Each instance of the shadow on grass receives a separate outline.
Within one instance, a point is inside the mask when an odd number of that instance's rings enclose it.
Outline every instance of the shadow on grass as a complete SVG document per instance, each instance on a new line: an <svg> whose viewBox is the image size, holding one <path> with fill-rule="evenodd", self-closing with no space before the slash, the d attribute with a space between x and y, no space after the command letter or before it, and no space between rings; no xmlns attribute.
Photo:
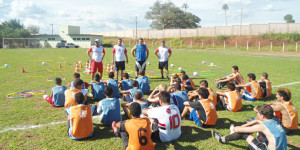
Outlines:
<svg viewBox="0 0 300 150"><path fill-rule="evenodd" d="M266 98L261 98L260 101L272 101L276 99L276 94L272 94L270 97Z"/></svg>
<svg viewBox="0 0 300 150"><path fill-rule="evenodd" d="M85 139L88 141L93 141L101 139L106 139L114 137L114 135L112 131L112 128L110 126L106 126L102 124L93 124L94 126L93 136L89 138Z"/></svg>
<svg viewBox="0 0 300 150"><path fill-rule="evenodd" d="M218 118L217 122L215 126L212 127L215 127L217 129L229 129L231 124L235 124L233 125L238 126L245 124L242 122L237 122L232 120L228 118Z"/></svg>
<svg viewBox="0 0 300 150"><path fill-rule="evenodd" d="M248 147L234 144L232 143L228 143L228 145L230 145L236 148L244 149L248 149Z"/></svg>
<svg viewBox="0 0 300 150"><path fill-rule="evenodd" d="M241 110L238 111L253 111L254 106L252 105L246 105L244 104Z"/></svg>

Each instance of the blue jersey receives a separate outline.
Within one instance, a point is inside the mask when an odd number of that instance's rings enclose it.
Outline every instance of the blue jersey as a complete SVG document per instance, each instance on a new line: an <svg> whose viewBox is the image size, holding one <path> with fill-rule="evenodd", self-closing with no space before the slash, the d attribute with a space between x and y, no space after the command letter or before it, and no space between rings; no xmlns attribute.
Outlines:
<svg viewBox="0 0 300 150"><path fill-rule="evenodd" d="M64 106L65 102L65 95L64 93L67 89L67 87L63 86L57 86L52 88L53 94L53 104L56 106Z"/></svg>
<svg viewBox="0 0 300 150"><path fill-rule="evenodd" d="M186 91L177 91L179 92L172 93L171 96L173 99L173 103L179 108L180 112L182 112L184 108L184 104L182 104L186 101L189 101L188 95Z"/></svg>
<svg viewBox="0 0 300 150"><path fill-rule="evenodd" d="M105 84L102 82L98 83L93 83L91 87L92 91L92 94L95 99L103 99L107 96L104 95Z"/></svg>
<svg viewBox="0 0 300 150"><path fill-rule="evenodd" d="M141 108L141 113L140 117L144 116L143 115L142 113L143 109L148 108L148 103L146 99L142 100L146 103L141 103L140 101L136 100L132 101L135 102L136 102L140 104Z"/></svg>
<svg viewBox="0 0 300 150"><path fill-rule="evenodd" d="M105 125L111 125L113 121L119 122L120 121L121 121L120 107L120 103L118 99L114 98L106 98L102 100L101 100L98 105L97 111L100 115L101 119L102 118L101 122Z"/></svg>
<svg viewBox="0 0 300 150"><path fill-rule="evenodd" d="M118 80L110 79L106 80L108 81L108 86L112 87L113 91L113 97L116 98L120 98L119 89L118 84Z"/></svg>
<svg viewBox="0 0 300 150"><path fill-rule="evenodd" d="M285 132L281 125L276 121L273 119L270 120L263 123L263 124L270 132L273 136L274 141L275 139L275 144L276 150L286 150L287 148L287 137Z"/></svg>
<svg viewBox="0 0 300 150"><path fill-rule="evenodd" d="M132 88L131 84L133 80L131 79L125 79L127 80L122 80L122 84L121 89L123 90L127 90L132 89Z"/></svg>
<svg viewBox="0 0 300 150"><path fill-rule="evenodd" d="M137 44L136 47L137 48L135 53L136 53L137 60L135 61L145 61L146 59L146 49L147 47L144 43L143 45Z"/></svg>
<svg viewBox="0 0 300 150"><path fill-rule="evenodd" d="M147 76L142 76L138 78L137 77L138 84L139 82L139 86L142 90L144 94L145 92L145 94L150 92L150 87L149 80Z"/></svg>
<svg viewBox="0 0 300 150"><path fill-rule="evenodd" d="M73 80L71 83L71 84L70 88L73 89L75 89L74 84L73 86L74 82ZM83 89L85 89L85 83L84 81L82 88Z"/></svg>
<svg viewBox="0 0 300 150"><path fill-rule="evenodd" d="M127 102L132 102L134 100L135 94L136 91L140 91L142 93L142 97L144 97L143 91L138 87L134 87L136 88L129 89L130 93L130 95L127 99Z"/></svg>

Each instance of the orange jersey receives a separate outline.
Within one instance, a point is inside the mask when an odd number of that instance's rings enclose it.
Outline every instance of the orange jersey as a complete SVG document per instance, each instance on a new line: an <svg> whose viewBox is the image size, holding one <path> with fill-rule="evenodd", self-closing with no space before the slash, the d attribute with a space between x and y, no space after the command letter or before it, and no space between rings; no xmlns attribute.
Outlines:
<svg viewBox="0 0 300 150"><path fill-rule="evenodd" d="M68 89L70 90L66 90L65 93L65 107L67 108L69 107L78 105L76 101L75 100L75 94L82 91L80 90L82 89Z"/></svg>
<svg viewBox="0 0 300 150"><path fill-rule="evenodd" d="M204 99L206 100L201 100L199 101L205 110L206 114L206 120L205 122L201 120L202 123L208 125L215 125L217 121L218 117L217 114L216 109L213 103L210 99ZM198 114L200 112L197 111ZM199 114L198 115L199 118Z"/></svg>
<svg viewBox="0 0 300 150"><path fill-rule="evenodd" d="M281 122L282 120L282 115L280 111L275 111L275 115L280 119Z"/></svg>
<svg viewBox="0 0 300 150"><path fill-rule="evenodd" d="M267 80L265 80L266 84L266 97L271 97L272 95L272 88L271 81Z"/></svg>
<svg viewBox="0 0 300 150"><path fill-rule="evenodd" d="M240 92L236 91L229 91L224 93L226 94L225 100L228 109L234 112L236 112L242 108L243 107L242 102L241 96Z"/></svg>
<svg viewBox="0 0 300 150"><path fill-rule="evenodd" d="M152 141L151 138L151 130L150 126L151 124L149 119L147 118L134 118L136 119L131 119L126 121L125 124L125 128L129 136L128 145L129 146L125 149L128 150L154 150L154 146Z"/></svg>
<svg viewBox="0 0 300 150"><path fill-rule="evenodd" d="M214 92L213 89L209 88L207 88L209 92L209 96L208 99L212 100L213 103L216 107L217 103L217 96Z"/></svg>
<svg viewBox="0 0 300 150"><path fill-rule="evenodd" d="M282 125L286 128L291 129L298 129L298 114L296 109L292 103L293 102L286 102L282 104L287 111L291 120L291 125L289 126ZM283 115L282 117L284 117Z"/></svg>
<svg viewBox="0 0 300 150"><path fill-rule="evenodd" d="M192 79L191 78L187 79L189 80L193 89L195 89L195 85Z"/></svg>
<svg viewBox="0 0 300 150"><path fill-rule="evenodd" d="M93 132L92 112L92 109L90 105L77 105L69 108L67 111L70 110L69 114L70 118L70 123L69 134L75 138L85 138L91 136Z"/></svg>
<svg viewBox="0 0 300 150"><path fill-rule="evenodd" d="M251 86L250 87L246 87L246 89L250 94L251 92L251 96L256 99L259 99L260 98L262 94L260 86L258 82L257 81L254 81L250 82ZM254 90L255 96L252 91L252 90Z"/></svg>

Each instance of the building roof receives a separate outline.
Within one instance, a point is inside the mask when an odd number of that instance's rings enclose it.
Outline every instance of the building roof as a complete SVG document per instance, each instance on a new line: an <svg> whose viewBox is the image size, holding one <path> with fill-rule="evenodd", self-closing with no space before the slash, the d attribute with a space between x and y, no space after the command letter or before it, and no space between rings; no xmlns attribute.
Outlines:
<svg viewBox="0 0 300 150"><path fill-rule="evenodd" d="M60 36L57 34L52 34L54 35L48 34L31 34L31 36Z"/></svg>
<svg viewBox="0 0 300 150"><path fill-rule="evenodd" d="M95 36L100 37L98 36L103 37L103 35L99 35L91 34L68 34L66 35L73 36Z"/></svg>

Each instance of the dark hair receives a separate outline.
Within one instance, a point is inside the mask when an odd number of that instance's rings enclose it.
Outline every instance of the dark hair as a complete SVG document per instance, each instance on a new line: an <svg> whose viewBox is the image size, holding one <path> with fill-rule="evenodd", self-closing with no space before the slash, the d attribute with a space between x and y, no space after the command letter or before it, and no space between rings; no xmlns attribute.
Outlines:
<svg viewBox="0 0 300 150"><path fill-rule="evenodd" d="M121 37L119 40L118 38L118 41L122 41Z"/></svg>
<svg viewBox="0 0 300 150"><path fill-rule="evenodd" d="M189 79L188 74L187 76L186 74L182 76L183 80L185 80Z"/></svg>
<svg viewBox="0 0 300 150"><path fill-rule="evenodd" d="M204 88L199 88L198 92L201 97L202 95L202 98L207 99L209 95L209 93L208 89Z"/></svg>
<svg viewBox="0 0 300 150"><path fill-rule="evenodd" d="M80 86L84 84L83 80L79 79L75 79L73 83L73 85L76 89L77 86Z"/></svg>
<svg viewBox="0 0 300 150"><path fill-rule="evenodd" d="M145 69L144 71L143 69L139 71L139 73L141 76L145 76Z"/></svg>
<svg viewBox="0 0 300 150"><path fill-rule="evenodd" d="M84 102L84 96L82 92L79 92L75 94L75 101L79 104L83 104Z"/></svg>
<svg viewBox="0 0 300 150"><path fill-rule="evenodd" d="M268 73L265 72L260 75L264 77L267 79L268 79Z"/></svg>
<svg viewBox="0 0 300 150"><path fill-rule="evenodd" d="M233 69L238 71L239 70L238 66L232 66Z"/></svg>
<svg viewBox="0 0 300 150"><path fill-rule="evenodd" d="M262 105L257 107L259 113L263 115L268 119L272 119L274 117L273 113L273 109L270 105L264 104Z"/></svg>
<svg viewBox="0 0 300 150"><path fill-rule="evenodd" d="M130 114L135 117L138 117L136 118L140 117L141 111L141 107L139 103L135 102L133 102L132 104L131 102L130 109Z"/></svg>
<svg viewBox="0 0 300 150"><path fill-rule="evenodd" d="M290 99L291 99L289 95L286 91L282 90L278 90L277 93L280 95L278 96L282 96L285 101L290 101Z"/></svg>
<svg viewBox="0 0 300 150"><path fill-rule="evenodd" d="M161 91L159 95L159 98L163 103L170 104L170 94L169 93L165 91Z"/></svg>
<svg viewBox="0 0 300 150"><path fill-rule="evenodd" d="M142 93L140 91L136 91L134 95L135 99L140 100L142 97Z"/></svg>
<svg viewBox="0 0 300 150"><path fill-rule="evenodd" d="M187 73L183 70L182 69L181 73L185 74Z"/></svg>
<svg viewBox="0 0 300 150"><path fill-rule="evenodd" d="M108 86L106 86L104 92L104 94L108 96L108 97L112 97L113 93L113 91L112 87Z"/></svg>
<svg viewBox="0 0 300 150"><path fill-rule="evenodd" d="M181 83L179 83L177 82L174 86L175 89L180 90L181 90Z"/></svg>
<svg viewBox="0 0 300 150"><path fill-rule="evenodd" d="M79 79L80 79L80 74L78 73L74 73L73 76L74 78Z"/></svg>
<svg viewBox="0 0 300 150"><path fill-rule="evenodd" d="M95 75L95 81L98 81L99 83L100 79L100 75L98 73L96 74Z"/></svg>
<svg viewBox="0 0 300 150"><path fill-rule="evenodd" d="M129 74L128 73L124 73L123 76L124 78L129 79Z"/></svg>
<svg viewBox="0 0 300 150"><path fill-rule="evenodd" d="M131 86L134 87L139 87L139 85L138 81L134 80L131 82Z"/></svg>
<svg viewBox="0 0 300 150"><path fill-rule="evenodd" d="M62 79L60 78L56 78L55 80L55 84L60 85L62 84Z"/></svg>
<svg viewBox="0 0 300 150"><path fill-rule="evenodd" d="M108 76L110 77L108 78L114 78L114 72L109 72Z"/></svg>
<svg viewBox="0 0 300 150"><path fill-rule="evenodd" d="M177 74L174 74L173 76L173 80L175 77L175 79L179 77Z"/></svg>
<svg viewBox="0 0 300 150"><path fill-rule="evenodd" d="M139 40L145 40L143 38L139 38Z"/></svg>
<svg viewBox="0 0 300 150"><path fill-rule="evenodd" d="M178 83L181 83L181 78L177 77L179 78L177 78L174 80Z"/></svg>
<svg viewBox="0 0 300 150"><path fill-rule="evenodd" d="M253 80L256 80L256 77L254 73L249 73L247 76Z"/></svg>
<svg viewBox="0 0 300 150"><path fill-rule="evenodd" d="M228 82L227 85L227 87L233 91L236 89L234 88L236 88L234 83Z"/></svg>
<svg viewBox="0 0 300 150"><path fill-rule="evenodd" d="M204 85L207 89L208 86L208 82L205 80L201 80L200 83L200 84Z"/></svg>

